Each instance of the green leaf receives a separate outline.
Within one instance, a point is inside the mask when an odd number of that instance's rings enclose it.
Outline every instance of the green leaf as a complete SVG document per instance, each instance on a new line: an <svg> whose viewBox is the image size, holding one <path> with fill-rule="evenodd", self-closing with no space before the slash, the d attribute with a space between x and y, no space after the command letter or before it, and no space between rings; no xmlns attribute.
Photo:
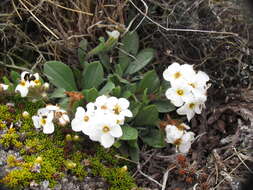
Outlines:
<svg viewBox="0 0 253 190"><path fill-rule="evenodd" d="M158 111L158 112L163 113L167 113L175 110L177 108L168 100L161 100L157 101L153 102L153 103L156 107Z"/></svg>
<svg viewBox="0 0 253 190"><path fill-rule="evenodd" d="M44 68L44 72L48 78L50 82L59 88L63 88L68 91L76 91L77 89L73 74L72 69L71 71L70 67L63 63L58 61L49 61L45 63Z"/></svg>
<svg viewBox="0 0 253 190"><path fill-rule="evenodd" d="M79 61L82 65L83 63L84 65L85 59L87 52L88 41L85 39L84 39L80 41L78 51L78 55Z"/></svg>
<svg viewBox="0 0 253 190"><path fill-rule="evenodd" d="M94 102L95 100L99 95L99 94L96 88L92 88L90 89L86 89L82 91L83 94L86 101L89 102Z"/></svg>
<svg viewBox="0 0 253 190"><path fill-rule="evenodd" d="M112 91L111 95L119 98L121 94L121 88L122 87L119 86L115 87Z"/></svg>
<svg viewBox="0 0 253 190"><path fill-rule="evenodd" d="M147 71L149 72L145 73L143 78L140 82L138 88L137 92L138 91L144 91L146 89L148 90L148 94L153 92L158 88L160 84L159 79L155 71L153 70L151 71Z"/></svg>
<svg viewBox="0 0 253 190"><path fill-rule="evenodd" d="M133 74L137 72L143 68L149 63L151 62L154 57L154 53L155 53L153 49L149 48L145 48L147 49L143 49L136 57L136 60L130 63L125 72L125 74Z"/></svg>
<svg viewBox="0 0 253 190"><path fill-rule="evenodd" d="M19 73L14 71L11 71L10 75L11 77L11 79L16 86L19 81L20 77L21 77Z"/></svg>
<svg viewBox="0 0 253 190"><path fill-rule="evenodd" d="M136 31L132 32L129 32L123 37L121 41L122 45L120 48L129 53L133 55L136 55L139 49L139 37Z"/></svg>
<svg viewBox="0 0 253 190"><path fill-rule="evenodd" d="M138 137L138 133L137 129L134 128L129 126L122 126L121 129L122 127L123 134L121 138L119 139L124 140L136 140Z"/></svg>
<svg viewBox="0 0 253 190"><path fill-rule="evenodd" d="M138 35L136 31L132 32L128 32L122 39L121 42L122 46L120 47L119 54L119 65L118 63L117 67L120 67L122 72L124 72L126 68L127 68L129 64L133 59L131 56L131 55L134 56L137 54L139 47L139 39ZM117 68L114 69L117 70Z"/></svg>
<svg viewBox="0 0 253 190"><path fill-rule="evenodd" d="M165 147L164 134L158 129L151 129L147 131L145 131L139 135L141 136L140 137L144 143L152 147L157 148L161 148Z"/></svg>
<svg viewBox="0 0 253 190"><path fill-rule="evenodd" d="M136 123L134 124L138 126L149 125L155 125L159 118L158 119L158 114L159 114L157 109L155 105L149 105L140 110L136 117L134 123Z"/></svg>
<svg viewBox="0 0 253 190"><path fill-rule="evenodd" d="M108 70L112 69L111 68L110 63L110 58L107 53L103 52L102 52L98 54L100 60L103 66Z"/></svg>
<svg viewBox="0 0 253 190"><path fill-rule="evenodd" d="M66 97L65 91L67 91L65 89L61 88L57 88L57 90L56 88L52 94L51 93L49 97L52 98L61 98Z"/></svg>
<svg viewBox="0 0 253 190"><path fill-rule="evenodd" d="M115 88L115 84L113 82L109 81L105 84L105 85L99 92L100 95L107 95Z"/></svg>
<svg viewBox="0 0 253 190"><path fill-rule="evenodd" d="M87 65L84 71L82 77L83 75L82 81L83 89L89 89L94 87L97 88L103 81L104 77L104 73L103 68L100 62L96 61L97 62L93 62Z"/></svg>
<svg viewBox="0 0 253 190"><path fill-rule="evenodd" d="M137 140L132 140L134 141L129 141L127 142L129 146L129 154L132 160L136 162L139 162L139 159L140 151Z"/></svg>

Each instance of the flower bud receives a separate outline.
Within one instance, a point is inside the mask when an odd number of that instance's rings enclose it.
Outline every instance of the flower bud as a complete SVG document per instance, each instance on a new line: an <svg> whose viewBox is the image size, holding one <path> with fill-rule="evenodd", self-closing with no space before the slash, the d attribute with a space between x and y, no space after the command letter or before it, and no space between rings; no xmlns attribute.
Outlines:
<svg viewBox="0 0 253 190"><path fill-rule="evenodd" d="M128 168L126 165L122 167L121 170L125 172L129 169Z"/></svg>
<svg viewBox="0 0 253 190"><path fill-rule="evenodd" d="M70 160L66 160L65 163L66 168L68 169L72 169L76 167L76 163L74 163L74 162Z"/></svg>
<svg viewBox="0 0 253 190"><path fill-rule="evenodd" d="M80 139L79 135L75 135L73 138L73 141L79 141Z"/></svg>
<svg viewBox="0 0 253 190"><path fill-rule="evenodd" d="M25 118L26 119L30 117L30 114L26 111L25 110L22 114L23 118Z"/></svg>
<svg viewBox="0 0 253 190"><path fill-rule="evenodd" d="M65 137L66 141L72 141L72 136L69 134L68 133Z"/></svg>
<svg viewBox="0 0 253 190"><path fill-rule="evenodd" d="M44 90L48 90L50 85L48 84L50 83L45 82L42 87L43 87Z"/></svg>

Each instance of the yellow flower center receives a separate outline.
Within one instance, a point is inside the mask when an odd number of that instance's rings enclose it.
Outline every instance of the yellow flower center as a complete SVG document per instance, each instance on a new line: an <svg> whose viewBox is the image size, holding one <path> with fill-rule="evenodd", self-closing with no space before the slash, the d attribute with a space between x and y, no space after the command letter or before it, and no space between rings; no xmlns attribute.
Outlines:
<svg viewBox="0 0 253 190"><path fill-rule="evenodd" d="M190 83L188 84L194 88L196 88L196 85L194 83Z"/></svg>
<svg viewBox="0 0 253 190"><path fill-rule="evenodd" d="M41 120L41 124L44 125L46 124L46 119L42 118Z"/></svg>
<svg viewBox="0 0 253 190"><path fill-rule="evenodd" d="M194 103L190 103L189 106L190 109L192 109L196 106L195 105Z"/></svg>
<svg viewBox="0 0 253 190"><path fill-rule="evenodd" d="M184 125L180 124L182 125L175 126L179 129L178 130L182 131L186 129Z"/></svg>
<svg viewBox="0 0 253 190"><path fill-rule="evenodd" d="M180 137L178 140L177 138L174 142L175 145L178 146L182 143L182 139Z"/></svg>
<svg viewBox="0 0 253 190"><path fill-rule="evenodd" d="M34 81L37 86L40 86L41 84L40 80L36 80Z"/></svg>
<svg viewBox="0 0 253 190"><path fill-rule="evenodd" d="M180 72L176 72L174 75L174 78L177 79L181 77L181 73Z"/></svg>
<svg viewBox="0 0 253 190"><path fill-rule="evenodd" d="M21 86L25 86L26 85L26 81L22 80L20 83Z"/></svg>
<svg viewBox="0 0 253 190"><path fill-rule="evenodd" d="M184 91L181 89L179 89L176 91L179 96L183 96L184 95Z"/></svg>
<svg viewBox="0 0 253 190"><path fill-rule="evenodd" d="M110 128L107 126L103 126L103 129L102 129L104 133L106 133L110 131Z"/></svg>
<svg viewBox="0 0 253 190"><path fill-rule="evenodd" d="M115 114L119 115L122 110L120 106L117 104L116 104L113 110Z"/></svg>
<svg viewBox="0 0 253 190"><path fill-rule="evenodd" d="M101 108L101 109L106 110L107 108L107 106L106 105L102 105Z"/></svg>
<svg viewBox="0 0 253 190"><path fill-rule="evenodd" d="M83 118L85 122L88 122L89 121L89 117L88 116L84 116L84 118Z"/></svg>

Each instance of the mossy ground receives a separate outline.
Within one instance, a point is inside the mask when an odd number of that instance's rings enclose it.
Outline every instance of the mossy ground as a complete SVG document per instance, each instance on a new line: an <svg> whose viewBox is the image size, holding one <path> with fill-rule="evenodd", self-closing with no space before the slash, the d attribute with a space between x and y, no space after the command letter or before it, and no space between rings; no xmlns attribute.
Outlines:
<svg viewBox="0 0 253 190"><path fill-rule="evenodd" d="M8 167L17 167L18 169L10 171L3 179L0 180L1 182L14 189L20 189L29 186L32 181L39 183L45 180L50 181L50 187L53 187L61 178L67 174L73 175L77 177L81 180L86 176L103 177L109 185L109 189L114 190L127 190L136 187L134 180L128 172L123 170L122 167L125 163L124 163L113 156L117 153L113 150L106 150L102 147L96 144L90 144L89 141L82 137L77 141L66 141L63 127L56 127L56 131L51 135L45 135L40 131L36 131L32 123L31 117L29 118L22 118L22 111L28 111L32 117L40 107L43 107L43 103L39 102L35 103L30 103L22 99L14 99L15 105L15 109L9 107L5 105L0 105L0 130L5 131L1 136L0 142L3 147L7 149L16 149L20 152L22 159L20 160L10 154L7 159ZM67 165L70 163L74 163L74 167ZM35 170L38 165L39 169Z"/></svg>

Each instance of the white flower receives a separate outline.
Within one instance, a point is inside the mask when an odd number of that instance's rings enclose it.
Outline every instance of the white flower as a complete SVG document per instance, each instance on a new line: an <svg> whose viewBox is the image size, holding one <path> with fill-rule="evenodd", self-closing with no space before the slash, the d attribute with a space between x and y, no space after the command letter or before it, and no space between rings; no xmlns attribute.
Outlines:
<svg viewBox="0 0 253 190"><path fill-rule="evenodd" d="M171 103L178 107L182 106L184 102L187 102L190 98L191 100L192 95L191 91L190 86L180 82L177 82L173 84L172 87L167 90L165 94L167 98L171 101Z"/></svg>
<svg viewBox="0 0 253 190"><path fill-rule="evenodd" d="M118 39L120 35L120 33L116 30L115 30L111 32L110 31L106 31L109 37L113 38L114 39Z"/></svg>
<svg viewBox="0 0 253 190"><path fill-rule="evenodd" d="M196 74L192 66L187 64L182 65L178 64L180 63L174 62L163 72L163 76L165 80L170 82L172 86L172 84L177 81L182 81L186 80L190 78Z"/></svg>
<svg viewBox="0 0 253 190"><path fill-rule="evenodd" d="M54 131L54 126L53 122L54 114L53 112L45 108L42 108L38 110L38 115L32 117L33 123L36 129L37 128L41 128L42 126L43 130L43 133L48 134L52 134Z"/></svg>
<svg viewBox="0 0 253 190"><path fill-rule="evenodd" d="M77 132L83 131L82 132L85 134L89 136L92 129L91 128L93 124L93 122L92 122L94 114L93 111L85 111L84 108L80 107L78 107L76 113L75 112L75 117L72 121L71 124L73 130Z"/></svg>
<svg viewBox="0 0 253 190"><path fill-rule="evenodd" d="M116 115L117 116L119 116L119 118L132 117L133 115L132 113L128 108L130 104L128 100L124 98L119 98L119 99L115 97L111 97L107 99L108 103L107 104L112 113Z"/></svg>
<svg viewBox="0 0 253 190"><path fill-rule="evenodd" d="M0 93L2 91L6 91L9 87L9 85L1 84L0 85Z"/></svg>
<svg viewBox="0 0 253 190"><path fill-rule="evenodd" d="M187 101L189 102L186 102L183 106L178 109L177 108L177 113L180 115L187 115L187 118L189 122L194 116L196 114L194 113L201 114L201 112L204 106L204 102L203 99L199 98L189 98L191 99Z"/></svg>
<svg viewBox="0 0 253 190"><path fill-rule="evenodd" d="M191 148L191 145L194 139L194 135L196 135L192 132L186 132L181 138L176 140L174 143L177 147L180 152L183 153L188 153L190 148Z"/></svg>
<svg viewBox="0 0 253 190"><path fill-rule="evenodd" d="M29 91L29 81L21 80L20 82L15 89L15 92L19 92L21 96L22 97L26 97Z"/></svg>
<svg viewBox="0 0 253 190"><path fill-rule="evenodd" d="M30 74L29 77L30 87L36 87L41 85L41 81L39 79L39 74L37 73L33 74Z"/></svg>
<svg viewBox="0 0 253 190"><path fill-rule="evenodd" d="M191 128L187 125L183 123L181 123L181 124L177 126L173 125L167 125L165 129L166 135L166 141L169 143L175 144L173 143L178 139L182 137L185 132L185 130L189 129Z"/></svg>
<svg viewBox="0 0 253 190"><path fill-rule="evenodd" d="M15 92L19 92L21 96L22 97L26 97L29 91L30 84L29 79L29 77L30 73L26 71L25 71L21 73L21 79L18 85L16 86L15 91Z"/></svg>
<svg viewBox="0 0 253 190"><path fill-rule="evenodd" d="M114 117L111 117L110 114L105 115L99 114L96 119L95 126L94 124L94 129L90 131L90 135L89 136L91 140L98 141L106 148L107 148L111 147L114 143L115 142L115 138L117 138L121 137L123 133L121 128L120 125L118 125Z"/></svg>

